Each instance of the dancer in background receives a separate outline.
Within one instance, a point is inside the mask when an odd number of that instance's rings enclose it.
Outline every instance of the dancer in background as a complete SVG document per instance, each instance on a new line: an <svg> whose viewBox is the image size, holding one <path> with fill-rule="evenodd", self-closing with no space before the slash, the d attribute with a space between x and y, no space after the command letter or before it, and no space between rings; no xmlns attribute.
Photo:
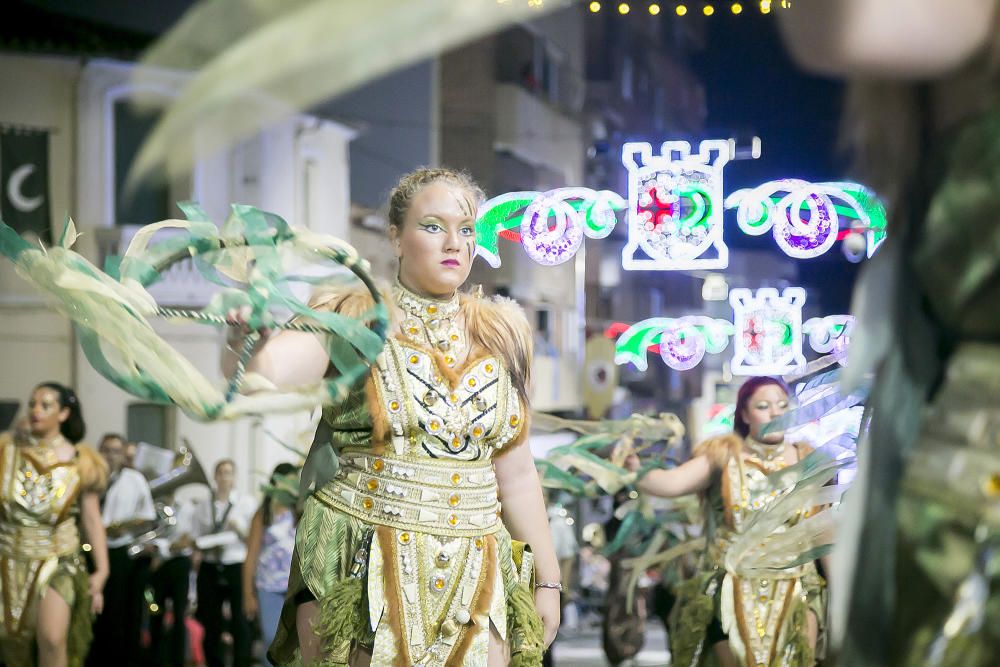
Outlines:
<svg viewBox="0 0 1000 667"><path fill-rule="evenodd" d="M790 391L779 378L751 377L741 387L738 393L734 434L708 440L695 447L692 459L670 470L651 470L636 483L641 492L667 498L702 492L704 500L706 548L702 554L698 574L679 585L676 611L669 635L674 663L687 666L711 664L712 656L721 665L746 667L779 664L791 667L813 667L825 622L825 583L812 561L770 576L741 577L726 569L726 551L756 513L765 511L782 494L769 483L766 476L797 463L812 451L808 445L785 442L783 432L761 436L761 428L787 411ZM639 458L632 454L625 463L630 470L640 470Z"/></svg>
<svg viewBox="0 0 1000 667"><path fill-rule="evenodd" d="M108 480L105 464L93 450L78 444L86 433L79 399L70 388L49 381L36 387L29 400L27 432L16 437L6 433L0 435L0 569L5 574L0 583L0 613L6 621L0 624L0 639L4 661L10 667L35 665L57 667L81 665L90 647L92 617L103 609L103 588L109 572L106 538L100 511L100 497ZM81 551L78 518L91 548L95 569L89 576Z"/></svg>

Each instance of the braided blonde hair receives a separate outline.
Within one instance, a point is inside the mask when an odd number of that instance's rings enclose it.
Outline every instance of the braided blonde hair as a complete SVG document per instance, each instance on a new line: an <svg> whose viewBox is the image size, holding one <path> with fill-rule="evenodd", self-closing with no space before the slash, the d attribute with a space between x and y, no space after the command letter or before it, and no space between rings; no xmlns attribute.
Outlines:
<svg viewBox="0 0 1000 667"><path fill-rule="evenodd" d="M456 186L467 192L471 216L475 216L477 207L485 198L485 193L467 172L441 167L420 167L404 175L390 193L387 218L390 226L401 227L413 199L420 190L426 186L436 182L445 182Z"/></svg>

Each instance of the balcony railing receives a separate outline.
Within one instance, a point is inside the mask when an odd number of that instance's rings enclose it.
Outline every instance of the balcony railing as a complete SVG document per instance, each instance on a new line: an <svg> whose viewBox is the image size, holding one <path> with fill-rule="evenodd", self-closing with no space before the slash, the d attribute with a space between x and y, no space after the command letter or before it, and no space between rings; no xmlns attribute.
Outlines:
<svg viewBox="0 0 1000 667"><path fill-rule="evenodd" d="M506 150L535 165L546 165L559 171L565 179L579 178L582 166L583 144L583 132L581 124L573 118L560 112L515 84L498 84L497 89L496 148Z"/></svg>

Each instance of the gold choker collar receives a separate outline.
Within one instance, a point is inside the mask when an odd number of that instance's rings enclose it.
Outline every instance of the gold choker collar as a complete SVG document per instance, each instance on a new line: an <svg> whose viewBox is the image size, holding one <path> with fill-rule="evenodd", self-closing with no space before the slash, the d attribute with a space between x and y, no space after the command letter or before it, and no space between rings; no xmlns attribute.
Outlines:
<svg viewBox="0 0 1000 667"><path fill-rule="evenodd" d="M772 444L763 443L748 436L745 440L745 444L750 453L762 461L772 461L779 457L783 452L785 443L783 442Z"/></svg>
<svg viewBox="0 0 1000 667"><path fill-rule="evenodd" d="M415 317L428 324L435 319L452 319L457 315L459 308L459 296L457 292L451 297L447 299L441 299L420 296L403 286L397 278L393 290L393 296L398 306L409 316Z"/></svg>
<svg viewBox="0 0 1000 667"><path fill-rule="evenodd" d="M394 300L405 315L402 325L402 331L408 338L427 345L441 351L447 366L454 367L460 358L464 358L466 349L464 332L459 325L460 298L458 293L447 299L437 299L419 296L402 285L397 278L393 291Z"/></svg>

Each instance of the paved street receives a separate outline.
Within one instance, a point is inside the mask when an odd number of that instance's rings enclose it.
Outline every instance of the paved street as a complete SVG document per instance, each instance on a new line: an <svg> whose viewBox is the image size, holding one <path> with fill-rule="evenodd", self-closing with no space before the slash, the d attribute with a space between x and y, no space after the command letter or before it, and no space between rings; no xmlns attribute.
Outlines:
<svg viewBox="0 0 1000 667"><path fill-rule="evenodd" d="M605 658L600 643L600 628L589 629L567 637L560 637L555 646L555 664L559 667L607 667L609 664ZM669 663L669 654L666 647L666 636L661 625L653 623L647 625L646 639L644 648L631 665L635 667L667 667Z"/></svg>

